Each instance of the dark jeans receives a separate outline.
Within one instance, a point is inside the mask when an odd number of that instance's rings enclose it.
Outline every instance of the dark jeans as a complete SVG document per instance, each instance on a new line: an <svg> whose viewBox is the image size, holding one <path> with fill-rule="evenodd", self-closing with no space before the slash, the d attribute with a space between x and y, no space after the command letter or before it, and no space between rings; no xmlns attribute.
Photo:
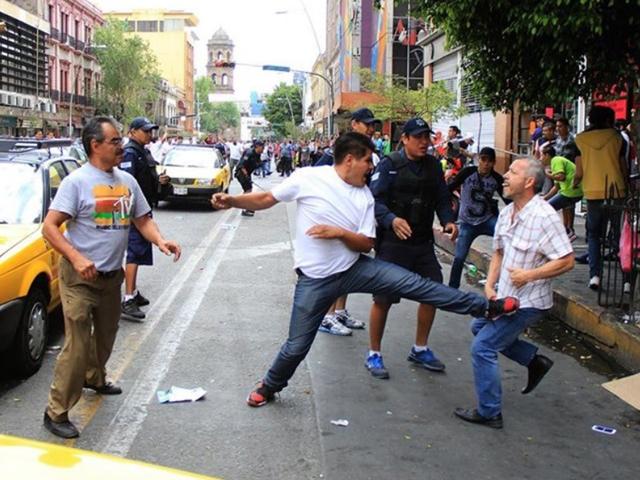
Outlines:
<svg viewBox="0 0 640 480"><path fill-rule="evenodd" d="M607 238L612 251L617 253L618 249L620 234L620 215L619 211L615 214L609 212L609 216L605 215L604 200L587 200L587 221L586 219L589 263L589 277L601 276L601 252L603 236L606 234L607 220L611 221L611 230ZM624 200L614 200L613 205L621 205Z"/></svg>
<svg viewBox="0 0 640 480"><path fill-rule="evenodd" d="M462 292L424 278L397 265L361 255L354 265L345 271L325 278L315 279L307 276L298 271L298 279L295 290L288 337L263 380L265 385L273 391L279 391L286 387L297 367L309 351L324 316L335 299L348 293L365 293L391 295L397 295L422 303L430 304L442 310L477 316L484 316L488 305L487 299L476 294Z"/></svg>
<svg viewBox="0 0 640 480"><path fill-rule="evenodd" d="M494 236L495 228L498 217L495 216L478 225L472 225L463 222L459 224L459 235L456 241L455 256L452 266L449 282L449 286L453 288L459 288L463 269L466 258L473 242L480 235Z"/></svg>
<svg viewBox="0 0 640 480"><path fill-rule="evenodd" d="M502 316L494 320L489 320L485 318L477 318L472 321L471 330L475 337L472 343L471 350L476 393L478 400L478 412L486 418L490 418L501 413L501 398L502 394L499 368L498 363L498 353L502 353L506 357L524 366L528 366L538 351L538 347L519 338L525 329L542 319L547 311L533 308L524 308L510 316Z"/></svg>

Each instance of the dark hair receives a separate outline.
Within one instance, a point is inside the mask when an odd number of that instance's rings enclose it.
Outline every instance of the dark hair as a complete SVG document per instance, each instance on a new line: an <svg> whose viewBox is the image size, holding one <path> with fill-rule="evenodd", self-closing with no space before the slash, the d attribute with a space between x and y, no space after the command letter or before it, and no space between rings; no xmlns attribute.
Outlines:
<svg viewBox="0 0 640 480"><path fill-rule="evenodd" d="M458 135L459 133L460 135L461 131L456 125L453 125L449 126L449 129L451 129L455 130Z"/></svg>
<svg viewBox="0 0 640 480"><path fill-rule="evenodd" d="M589 112L588 116L590 127L595 128L603 128L612 127L615 119L615 114L614 110L608 107L600 106L593 106Z"/></svg>
<svg viewBox="0 0 640 480"><path fill-rule="evenodd" d="M561 123L568 127L569 125L569 120L565 117L560 117L555 121Z"/></svg>
<svg viewBox="0 0 640 480"><path fill-rule="evenodd" d="M618 130L622 130L626 129L630 122L627 120L623 118L620 118L615 120L615 126Z"/></svg>
<svg viewBox="0 0 640 480"><path fill-rule="evenodd" d="M545 121L545 122L542 127L543 129L546 128L550 128L554 130L555 130L555 124L553 122L549 121Z"/></svg>
<svg viewBox="0 0 640 480"><path fill-rule="evenodd" d="M479 155L482 157L483 156L488 156L492 162L495 162L496 158L496 153L494 149L490 147L483 147L480 151Z"/></svg>
<svg viewBox="0 0 640 480"><path fill-rule="evenodd" d="M551 157L555 157L556 155L556 151L554 147L550 145L546 145L548 146L543 147L542 152L544 154L550 155Z"/></svg>
<svg viewBox="0 0 640 480"><path fill-rule="evenodd" d="M342 135L335 141L334 148L334 164L339 165L349 153L356 157L360 158L366 155L368 151L375 152L375 146L369 137L363 134L355 132L349 132Z"/></svg>
<svg viewBox="0 0 640 480"><path fill-rule="evenodd" d="M105 139L104 135L103 124L108 123L112 125L117 131L118 127L114 119L104 116L97 116L90 119L83 129L81 137L83 146L88 156L91 156L92 151L91 142L94 139L99 142L103 142Z"/></svg>

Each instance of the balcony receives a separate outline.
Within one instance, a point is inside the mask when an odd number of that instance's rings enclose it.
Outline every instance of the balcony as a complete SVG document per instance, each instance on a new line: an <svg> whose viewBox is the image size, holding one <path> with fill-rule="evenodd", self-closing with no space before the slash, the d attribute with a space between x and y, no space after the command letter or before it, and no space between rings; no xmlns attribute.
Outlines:
<svg viewBox="0 0 640 480"><path fill-rule="evenodd" d="M58 29L52 28L51 29L50 38L57 41L60 41L60 33Z"/></svg>
<svg viewBox="0 0 640 480"><path fill-rule="evenodd" d="M50 98L54 101L59 101L60 99L60 92L57 90L51 90L50 93Z"/></svg>

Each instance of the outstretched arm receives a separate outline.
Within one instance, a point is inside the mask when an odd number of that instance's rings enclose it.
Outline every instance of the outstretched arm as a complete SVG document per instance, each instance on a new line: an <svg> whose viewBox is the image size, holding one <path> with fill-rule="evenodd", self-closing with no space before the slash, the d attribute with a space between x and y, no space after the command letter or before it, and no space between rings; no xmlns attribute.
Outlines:
<svg viewBox="0 0 640 480"><path fill-rule="evenodd" d="M223 193L217 193L212 196L211 203L214 208L219 209L239 208L249 210L262 210L270 208L278 203L278 202L272 194L271 192L252 192L247 194L237 195L231 195Z"/></svg>

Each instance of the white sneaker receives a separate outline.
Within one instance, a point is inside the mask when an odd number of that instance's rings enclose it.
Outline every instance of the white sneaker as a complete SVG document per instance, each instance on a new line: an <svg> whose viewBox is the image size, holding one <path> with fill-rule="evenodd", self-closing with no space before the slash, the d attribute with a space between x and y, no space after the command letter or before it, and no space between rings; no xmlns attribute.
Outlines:
<svg viewBox="0 0 640 480"><path fill-rule="evenodd" d="M352 330L342 324L337 320L335 316L331 315L332 316L325 316L319 328L319 331L327 333L334 335L343 336L347 336L352 335Z"/></svg>
<svg viewBox="0 0 640 480"><path fill-rule="evenodd" d="M623 289L623 293L626 294L630 294L631 292L631 286L630 282L624 282Z"/></svg>
<svg viewBox="0 0 640 480"><path fill-rule="evenodd" d="M592 276L590 280L588 285L590 289L594 290L598 290L600 285L600 280L599 276Z"/></svg>
<svg viewBox="0 0 640 480"><path fill-rule="evenodd" d="M344 313L336 313L335 316L340 323L348 328L353 329L364 329L366 324L362 321L356 319L346 310L344 310Z"/></svg>

